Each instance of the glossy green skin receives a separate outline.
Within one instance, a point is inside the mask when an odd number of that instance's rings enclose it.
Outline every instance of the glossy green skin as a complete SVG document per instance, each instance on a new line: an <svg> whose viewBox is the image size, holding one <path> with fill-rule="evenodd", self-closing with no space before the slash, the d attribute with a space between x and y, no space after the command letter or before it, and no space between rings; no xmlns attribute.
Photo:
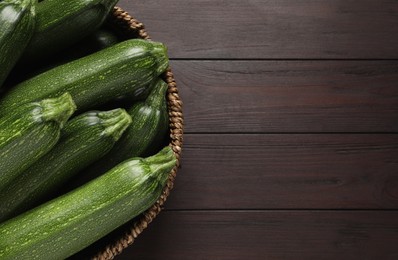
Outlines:
<svg viewBox="0 0 398 260"><path fill-rule="evenodd" d="M1 87L6 78L22 54L32 36L35 24L35 8L36 0L4 0L0 2L0 85Z"/></svg>
<svg viewBox="0 0 398 260"><path fill-rule="evenodd" d="M111 31L104 28L101 28L81 41L61 51L59 55L54 55L48 59L42 60L39 62L35 62L35 66L27 66L23 64L17 64L10 73L5 83L5 87L9 88L23 81L38 75L46 71L61 65L94 53L114 45L120 42L119 38Z"/></svg>
<svg viewBox="0 0 398 260"><path fill-rule="evenodd" d="M37 4L37 24L32 38L23 56L23 61L39 61L44 57L49 57L61 50L75 43L94 32L101 26L112 9L119 0L46 0Z"/></svg>
<svg viewBox="0 0 398 260"><path fill-rule="evenodd" d="M40 102L23 105L12 113L0 118L0 190L4 189L10 182L51 149L55 145L59 138L61 129L67 120L75 110L75 105L69 95L66 94L57 98L44 100Z"/></svg>
<svg viewBox="0 0 398 260"><path fill-rule="evenodd" d="M105 172L119 163L130 157L143 156L148 156L153 154L153 151L158 151L166 137L169 127L169 122L166 95L168 85L162 79L158 78L151 86L151 91L146 100L135 103L128 111L129 115L133 118L134 123L130 125L126 131L110 152L99 162L92 165L87 171L90 173L97 173L99 174Z"/></svg>
<svg viewBox="0 0 398 260"><path fill-rule="evenodd" d="M133 158L120 164L100 177L73 191L46 203L21 215L0 224L0 259L65 259L91 244L149 208L159 197L168 178L168 174L175 165L176 159L174 154L170 147L166 147L156 155L145 159L139 158Z"/></svg>
<svg viewBox="0 0 398 260"><path fill-rule="evenodd" d="M130 157L141 156L147 156L152 155L154 151L158 151L165 139L169 130L169 120L166 93L169 86L160 78L155 81L147 98L143 101L137 102L127 111L132 118L134 118L134 124L130 125L130 126L117 144L118 148L112 149L111 154L120 158L118 163Z"/></svg>
<svg viewBox="0 0 398 260"><path fill-rule="evenodd" d="M78 108L79 113L96 108L100 105L109 101L120 95L130 95L138 97L146 92L147 85L167 69L168 65L168 59L165 46L160 43L137 39L132 39L120 43L98 52L82 58L54 68L26 81L20 83L7 92L0 102L0 114L4 111L12 111L14 107L18 106L23 103L31 102L45 98L53 97L65 92L69 92L72 96Z"/></svg>
<svg viewBox="0 0 398 260"><path fill-rule="evenodd" d="M122 134L131 123L131 118L124 109L116 109L103 112L97 111L88 112L78 116L67 122L62 132L61 138L51 151L39 159L25 171L19 175L6 187L0 191L0 222L17 215L43 202L72 177L82 169L92 163L98 160L107 153L111 149Z"/></svg>

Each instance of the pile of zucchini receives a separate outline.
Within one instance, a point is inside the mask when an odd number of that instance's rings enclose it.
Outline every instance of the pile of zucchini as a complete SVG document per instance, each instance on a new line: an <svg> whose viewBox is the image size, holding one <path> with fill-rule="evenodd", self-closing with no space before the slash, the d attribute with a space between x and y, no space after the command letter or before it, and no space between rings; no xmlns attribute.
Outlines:
<svg viewBox="0 0 398 260"><path fill-rule="evenodd" d="M167 86L161 76L169 66L166 47L161 43L148 40L122 38L107 27L105 21L118 0L1 0L0 5L0 259L64 259L80 251L146 210L158 199L176 162L175 154L167 144L169 122L166 96Z"/></svg>

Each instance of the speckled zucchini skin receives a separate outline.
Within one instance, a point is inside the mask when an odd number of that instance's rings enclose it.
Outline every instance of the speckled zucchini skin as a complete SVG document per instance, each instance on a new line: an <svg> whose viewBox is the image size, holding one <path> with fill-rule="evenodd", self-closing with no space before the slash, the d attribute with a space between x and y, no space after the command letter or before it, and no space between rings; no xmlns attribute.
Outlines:
<svg viewBox="0 0 398 260"><path fill-rule="evenodd" d="M168 58L166 52L166 47L161 43L138 39L130 39L98 52L52 69L26 81L20 83L7 92L0 102L0 114L4 111L9 111L23 103L31 102L45 98L53 97L65 92L69 92L72 96L78 108L79 113L96 108L100 105L114 99L118 95L140 96L147 91L148 85L157 77L167 69L168 65Z"/></svg>
<svg viewBox="0 0 398 260"><path fill-rule="evenodd" d="M4 189L13 179L25 170L54 146L59 139L61 129L66 121L76 109L75 105L70 95L67 93L57 98L48 99L38 102L30 103L22 106L11 113L6 115L0 119L0 190Z"/></svg>
<svg viewBox="0 0 398 260"><path fill-rule="evenodd" d="M0 222L33 207L38 205L44 201L72 177L82 169L92 163L98 160L110 150L131 122L131 118L124 109L117 109L109 111L91 111L78 116L67 122L62 132L61 138L51 151L39 159L25 171L19 175L6 187L0 191Z"/></svg>
<svg viewBox="0 0 398 260"><path fill-rule="evenodd" d="M22 54L32 36L35 25L35 8L36 0L4 0L0 2L0 86L3 84L6 78Z"/></svg>
<svg viewBox="0 0 398 260"><path fill-rule="evenodd" d="M118 0L46 0L37 4L37 21L33 36L23 56L23 60L28 62L41 60L44 57L50 57L61 50L77 42L92 33L100 27Z"/></svg>
<svg viewBox="0 0 398 260"><path fill-rule="evenodd" d="M128 111L129 115L133 118L135 124L131 124L120 139L108 154L104 158L104 159L90 166L87 172L92 173L98 173L105 172L124 160L131 157L142 156L147 156L151 155L160 149L163 144L169 128L169 121L166 96L168 85L160 77L152 83L151 91L146 99L135 103Z"/></svg>
<svg viewBox="0 0 398 260"><path fill-rule="evenodd" d="M17 64L9 74L4 84L7 89L18 84L28 79L36 76L46 71L61 65L94 53L116 44L120 42L120 40L114 32L106 28L101 28L84 39L62 51L62 55L54 55L46 60L42 60L39 62L35 62L34 66L27 66L23 64Z"/></svg>
<svg viewBox="0 0 398 260"><path fill-rule="evenodd" d="M120 164L100 177L75 190L14 218L0 224L0 259L49 259L53 260L66 258L81 250L144 211L152 205L160 195L168 178L168 174L175 165L176 161L174 153L170 147L166 147L154 156L146 158L133 158Z"/></svg>
<svg viewBox="0 0 398 260"><path fill-rule="evenodd" d="M113 149L114 155L124 159L118 161L126 160L128 156L132 157L139 156L149 156L160 149L166 138L169 130L169 119L166 95L168 86L163 80L159 78L155 82L147 98L143 101L137 102L127 111L134 119L135 124L129 127L118 144L119 148Z"/></svg>

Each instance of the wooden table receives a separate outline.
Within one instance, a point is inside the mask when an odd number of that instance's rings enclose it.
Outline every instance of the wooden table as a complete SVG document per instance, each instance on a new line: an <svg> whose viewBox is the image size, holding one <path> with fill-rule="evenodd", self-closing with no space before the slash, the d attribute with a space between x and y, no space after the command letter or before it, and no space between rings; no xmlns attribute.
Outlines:
<svg viewBox="0 0 398 260"><path fill-rule="evenodd" d="M182 164L172 193L164 210L129 249L125 250L117 259L211 260L302 259L398 259L398 2L390 0L364 0L360 1L258 0L194 0L142 1L120 0L119 5L143 23L153 40L164 42L169 48L171 63L184 105L185 133Z"/></svg>

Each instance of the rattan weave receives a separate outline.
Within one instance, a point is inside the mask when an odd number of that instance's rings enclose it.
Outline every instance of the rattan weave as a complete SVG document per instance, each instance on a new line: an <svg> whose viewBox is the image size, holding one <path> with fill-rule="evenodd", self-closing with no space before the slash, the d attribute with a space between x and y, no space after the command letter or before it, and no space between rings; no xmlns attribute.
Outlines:
<svg viewBox="0 0 398 260"><path fill-rule="evenodd" d="M135 238L142 233L145 228L152 222L161 211L166 200L173 186L177 171L180 164L180 160L183 138L183 123L182 102L179 96L177 86L170 68L163 75L164 80L168 83L168 96L167 94L170 128L170 140L169 144L172 148L177 158L177 165L169 174L169 178L161 196L159 198L148 210L138 217L133 220L129 228L115 241L109 241L109 243L106 247L101 249L92 259L104 260L107 259L112 259L130 245L134 243ZM149 36L145 30L144 25L135 19L122 9L118 7L115 7L109 22L117 26L128 38L140 38L150 40Z"/></svg>

